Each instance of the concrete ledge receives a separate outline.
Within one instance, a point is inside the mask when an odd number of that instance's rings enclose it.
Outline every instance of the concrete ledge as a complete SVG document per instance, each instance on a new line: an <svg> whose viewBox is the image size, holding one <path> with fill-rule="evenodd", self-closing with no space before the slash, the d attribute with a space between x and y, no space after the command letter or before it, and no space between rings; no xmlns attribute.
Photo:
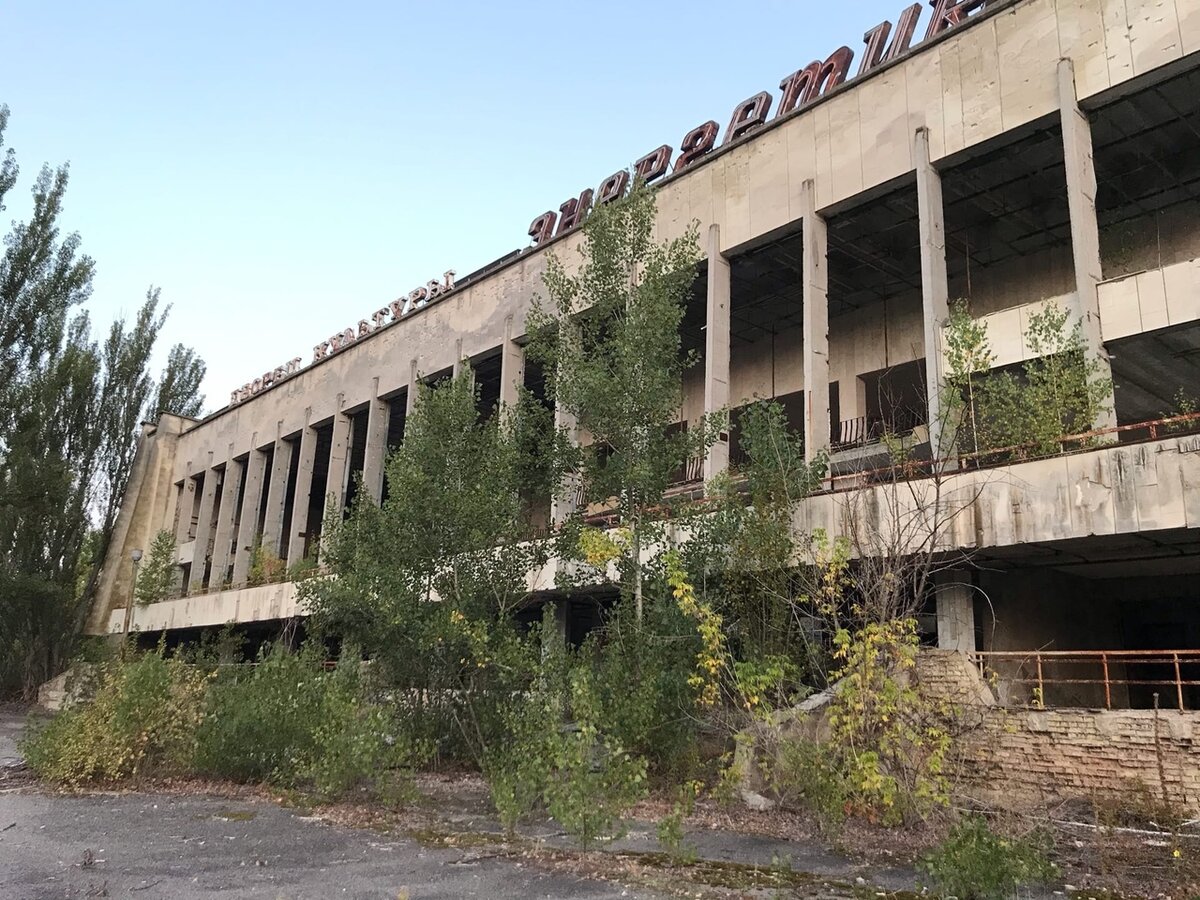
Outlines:
<svg viewBox="0 0 1200 900"><path fill-rule="evenodd" d="M275 584L190 596L134 608L131 630L145 632L194 627L220 626L230 622L249 622L288 618L299 614L295 582ZM123 629L125 608L111 610L106 633L119 635Z"/></svg>

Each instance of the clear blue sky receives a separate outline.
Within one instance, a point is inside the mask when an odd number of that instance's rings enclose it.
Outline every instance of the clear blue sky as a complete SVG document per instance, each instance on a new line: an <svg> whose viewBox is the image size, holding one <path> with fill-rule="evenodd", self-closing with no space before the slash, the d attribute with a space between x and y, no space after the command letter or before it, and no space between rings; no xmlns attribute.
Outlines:
<svg viewBox="0 0 1200 900"><path fill-rule="evenodd" d="M8 0L1 15L0 100L12 109L6 143L16 149L23 174L3 216L27 219L29 184L43 162L72 164L65 219L98 265L90 308L98 331L117 315L134 311L151 283L174 305L163 343L189 343L208 362L207 409L223 407L232 388L293 356L310 359L314 343L449 267L463 275L526 243L530 220L665 142L677 148L685 131L712 117L724 127L735 104L764 88L777 97L781 78L845 43L861 54L863 32L904 9L906 0L660 3L406 2L109 2Z"/></svg>

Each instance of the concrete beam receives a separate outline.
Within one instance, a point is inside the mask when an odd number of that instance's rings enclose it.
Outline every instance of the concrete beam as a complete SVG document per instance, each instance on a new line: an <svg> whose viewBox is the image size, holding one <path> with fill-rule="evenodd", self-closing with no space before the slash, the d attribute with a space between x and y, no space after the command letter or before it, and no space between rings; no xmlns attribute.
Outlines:
<svg viewBox="0 0 1200 900"><path fill-rule="evenodd" d="M230 444L223 482L221 500L213 544L210 586L218 589L224 586L229 564L234 533L235 521L240 511L237 504L240 489L245 473L246 464L233 458L234 445Z"/></svg>
<svg viewBox="0 0 1200 900"><path fill-rule="evenodd" d="M1103 277L1096 203L1097 184L1090 121L1078 105L1073 62L1063 58L1058 65L1058 88L1076 289L1076 315L1081 323L1086 355L1100 363L1094 381L1112 383L1111 364L1103 343L1099 306L1098 287ZM1108 409L1101 411L1093 428L1115 428L1117 424L1114 407L1110 397Z"/></svg>
<svg viewBox="0 0 1200 900"><path fill-rule="evenodd" d="M914 154L917 181L922 289L922 307L927 405L927 418L932 452L939 461L954 457L955 432L947 423L947 411L943 409L941 390L945 375L943 339L943 329L949 317L949 294L946 252L944 199L940 173L932 166L928 130L922 127L914 133Z"/></svg>
<svg viewBox="0 0 1200 900"><path fill-rule="evenodd" d="M720 251L720 225L713 223L709 228L707 243L707 287L706 310L704 407L706 416L724 415L723 426L716 440L710 448L704 463L704 477L706 482L728 470L730 453L729 425L730 381L731 285L730 264Z"/></svg>
<svg viewBox="0 0 1200 900"><path fill-rule="evenodd" d="M514 322L512 316L507 316L505 324L505 338L502 346L500 399L502 406L512 408L518 403L519 390L524 384L525 358L525 348L514 340Z"/></svg>
<svg viewBox="0 0 1200 900"><path fill-rule="evenodd" d="M967 653L976 651L974 605L974 596L968 573L955 571L936 574L935 579L935 590L939 649Z"/></svg>
<svg viewBox="0 0 1200 900"><path fill-rule="evenodd" d="M274 446L273 462L269 476L267 506L261 540L261 546L272 554L282 558L286 552L283 531L287 487L293 455L297 452L296 442L276 438Z"/></svg>
<svg viewBox="0 0 1200 900"><path fill-rule="evenodd" d="M379 378L374 378L373 399L368 406L368 422L362 479L363 489L375 504L381 504L385 462L387 453L387 438L390 416L390 405L387 400L378 398Z"/></svg>
<svg viewBox="0 0 1200 900"><path fill-rule="evenodd" d="M290 567L301 561L305 554L305 544L309 528L309 514L317 437L317 432L310 425L302 430L299 451L299 459L290 527L290 533L287 537L287 563Z"/></svg>
<svg viewBox="0 0 1200 900"><path fill-rule="evenodd" d="M210 540L213 532L212 522L217 493L218 474L211 466L211 453L208 465L205 471L197 522L193 558L190 576L190 587L195 590L203 589L205 565L208 556Z"/></svg>
<svg viewBox="0 0 1200 900"><path fill-rule="evenodd" d="M249 574L258 523L261 511L263 481L269 475L266 471L266 454L260 449L252 449L245 465L245 485L241 514L239 522L232 580L233 586L244 584ZM257 443L255 435L252 439L252 446Z"/></svg>
<svg viewBox="0 0 1200 900"><path fill-rule="evenodd" d="M803 231L803 353L805 404L804 440L806 461L812 462L820 452L830 450L828 282L828 238L826 221L816 212L816 189L813 180L807 180L801 188Z"/></svg>

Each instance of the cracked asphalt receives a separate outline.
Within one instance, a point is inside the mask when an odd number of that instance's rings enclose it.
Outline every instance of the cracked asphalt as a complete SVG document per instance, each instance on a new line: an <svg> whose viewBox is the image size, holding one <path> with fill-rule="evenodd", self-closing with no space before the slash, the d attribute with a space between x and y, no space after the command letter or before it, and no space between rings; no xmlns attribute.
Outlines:
<svg viewBox="0 0 1200 900"><path fill-rule="evenodd" d="M61 900L65 898L249 898L392 900L399 898L635 898L655 895L609 882L592 881L539 870L521 862L453 848L426 847L412 839L331 825L266 803L148 794L65 796L19 788L0 795L0 897L13 900Z"/></svg>

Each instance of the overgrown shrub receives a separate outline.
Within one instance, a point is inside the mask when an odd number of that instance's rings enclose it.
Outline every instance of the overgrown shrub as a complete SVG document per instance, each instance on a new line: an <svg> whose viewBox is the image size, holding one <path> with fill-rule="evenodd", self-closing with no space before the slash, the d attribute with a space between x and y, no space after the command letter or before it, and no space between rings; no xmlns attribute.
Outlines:
<svg viewBox="0 0 1200 900"><path fill-rule="evenodd" d="M28 737L22 747L29 766L44 779L74 787L87 783L150 775L180 774L189 770L201 718L206 680L203 672L178 660L165 658L161 650L127 659L113 659L97 665L93 699L68 708Z"/></svg>
<svg viewBox="0 0 1200 900"><path fill-rule="evenodd" d="M1048 857L1049 841L1045 834L1037 833L1025 838L1008 838L996 834L982 816L970 815L954 825L946 839L920 863L920 868L931 876L938 890L943 894L965 900L1006 900L1019 887L1047 882L1056 876L1057 870Z"/></svg>
<svg viewBox="0 0 1200 900"><path fill-rule="evenodd" d="M419 755L405 735L399 733L390 711L382 704L367 702L358 663L351 660L331 671L323 668L319 650L308 647L296 654L277 647L265 653L255 667L230 667L211 685L197 737L195 764L199 772L240 781L266 781L285 787L310 788L321 796L337 796L365 782L377 783L410 766Z"/></svg>

